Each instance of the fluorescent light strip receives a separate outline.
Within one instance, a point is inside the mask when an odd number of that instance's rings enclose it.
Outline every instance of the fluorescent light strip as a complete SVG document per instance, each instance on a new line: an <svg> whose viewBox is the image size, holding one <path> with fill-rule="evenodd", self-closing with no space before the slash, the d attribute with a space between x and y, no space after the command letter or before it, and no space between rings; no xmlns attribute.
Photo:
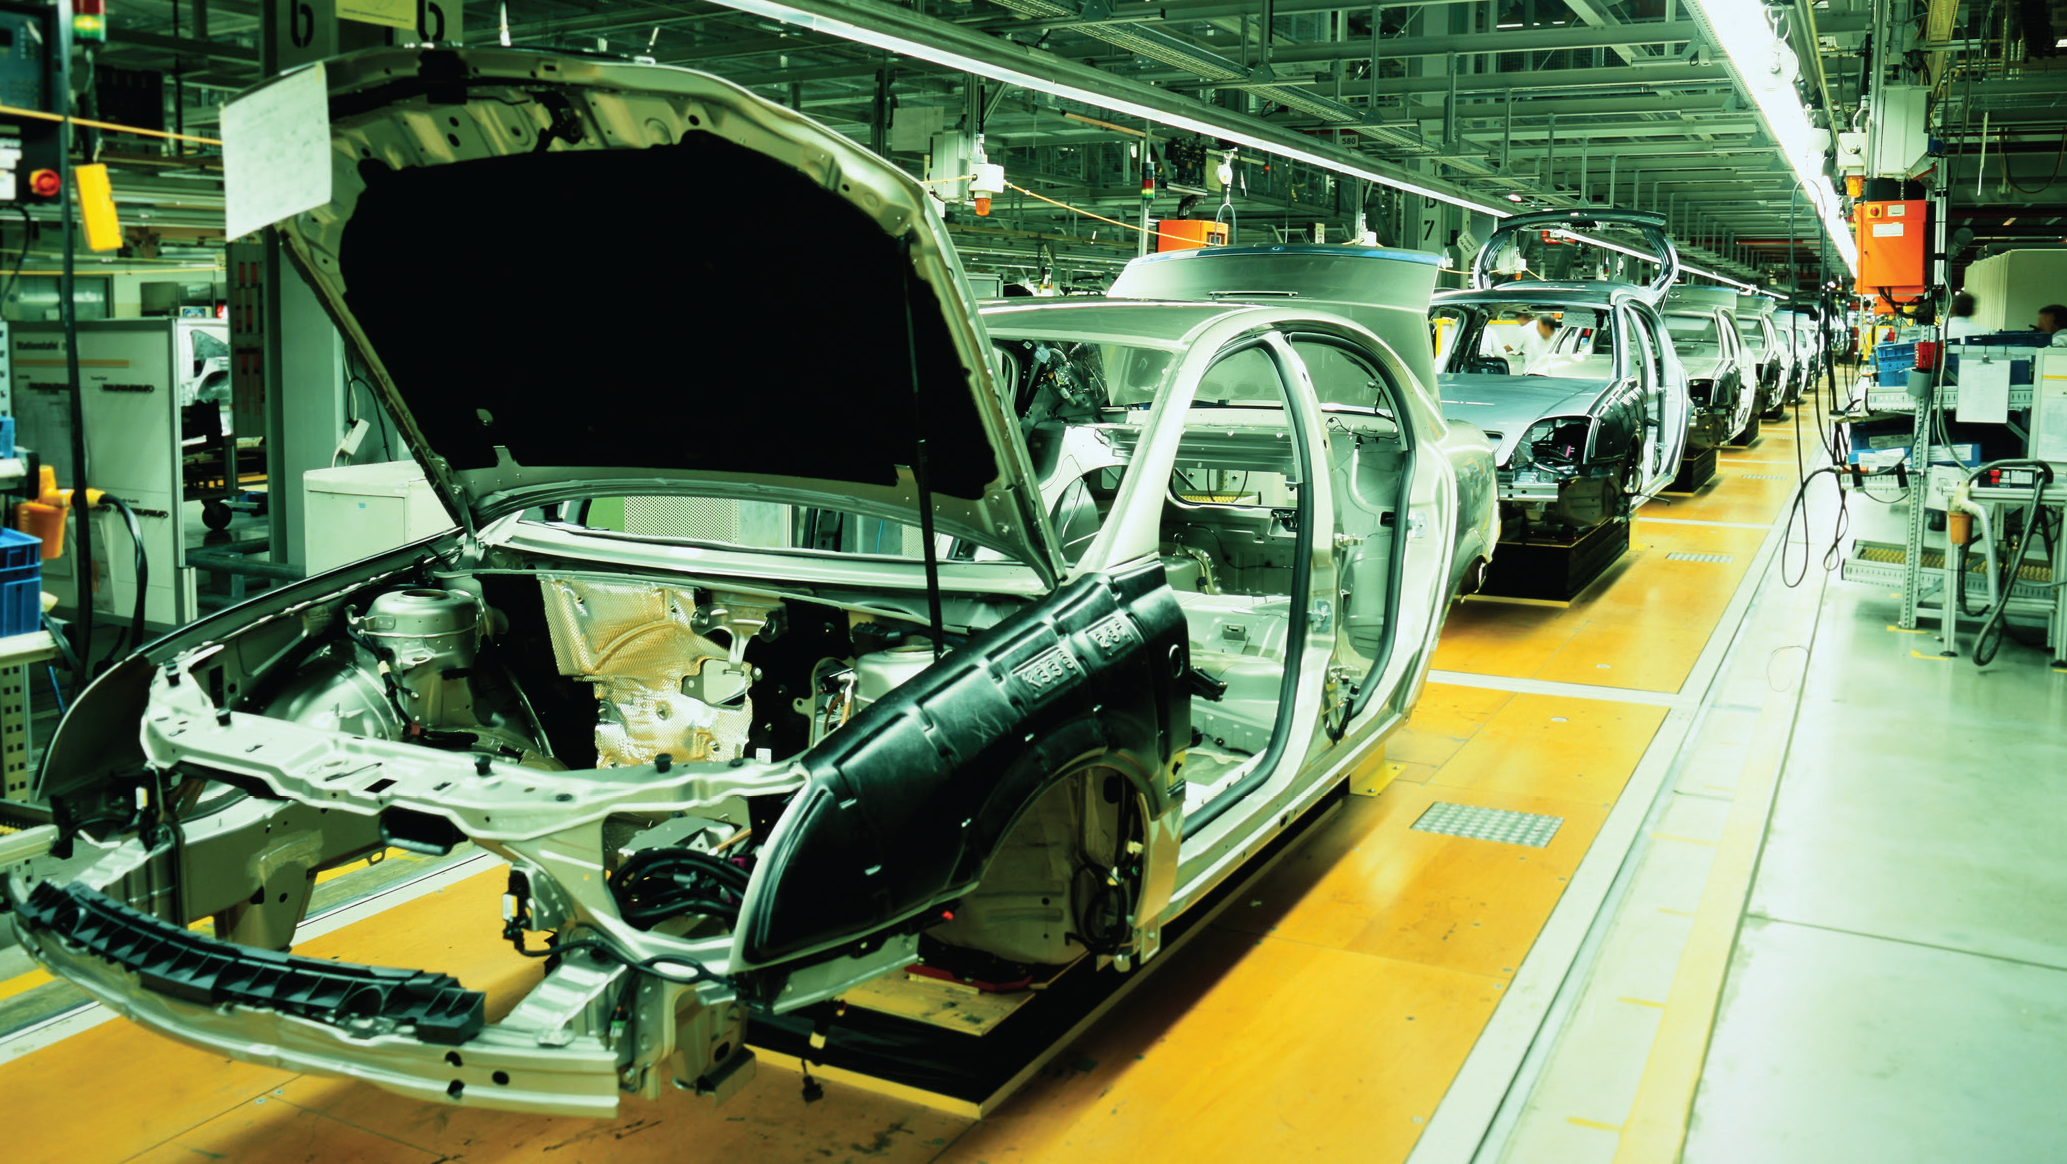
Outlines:
<svg viewBox="0 0 2067 1164"><path fill-rule="evenodd" d="M1793 54L1772 32L1762 0L1692 0L1693 13L1711 43L1722 49L1728 66L1741 92L1753 102L1763 125L1813 205L1836 250L1856 277L1858 252L1850 227L1842 216L1838 194L1824 174L1822 155L1813 142L1814 128L1794 89L1787 65Z"/></svg>
<svg viewBox="0 0 2067 1164"><path fill-rule="evenodd" d="M1258 150L1500 218L1510 216L1511 211L1358 167L1353 164L1268 141L1239 128L1215 124L1183 114L1166 111L1020 71L876 29L812 13L772 0L713 0L724 6L913 58L1040 92L1045 92L1207 136L1227 140Z"/></svg>

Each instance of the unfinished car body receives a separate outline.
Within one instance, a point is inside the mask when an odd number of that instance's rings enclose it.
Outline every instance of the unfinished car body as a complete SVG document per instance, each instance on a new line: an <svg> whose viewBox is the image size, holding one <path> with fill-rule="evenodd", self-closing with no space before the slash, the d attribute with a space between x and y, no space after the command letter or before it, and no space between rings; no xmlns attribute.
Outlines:
<svg viewBox="0 0 2067 1164"><path fill-rule="evenodd" d="M1438 294L1429 319L1445 416L1484 429L1497 450L1500 486L1510 538L1532 533L1567 537L1625 514L1669 485L1677 471L1688 432L1688 383L1656 309L1679 272L1677 254L1655 213L1554 211L1505 218L1476 258L1473 290ZM1532 254L1582 278L1526 281L1507 277L1528 269ZM1642 284L1591 277L1602 273L1634 276L1642 258L1656 268Z"/></svg>
<svg viewBox="0 0 2067 1164"><path fill-rule="evenodd" d="M718 79L680 69L506 49L373 51L328 62L336 194L280 231L457 520L459 530L286 587L157 641L83 692L51 743L37 781L84 873L53 877L47 858L8 871L3 889L23 946L53 972L148 1027L227 1057L357 1078L429 1102L596 1116L672 1085L723 1098L750 1076L752 1016L800 1012L913 963L1134 966L1158 953L1163 930L1367 759L1416 697L1449 596L1456 518L1468 492L1439 416L1385 342L1348 319L1281 305L1063 305L995 311L988 336L922 186L845 138ZM446 974L301 957L290 951L315 873L391 846L441 853L468 841L510 862L504 910L477 923L540 977L506 1012ZM771 216L812 230L720 238L663 232L633 248L608 231L554 256L569 282L643 289L609 306L621 336L704 336L708 361L642 338L611 350L608 400L570 409L564 386L599 371L593 345L452 342L500 334L536 248L511 245L576 189L617 191L626 215L715 214L747 187ZM417 224L463 206L476 227L438 242L445 278L423 278ZM848 295L822 312L795 314L793 270L839 270ZM746 366L780 372L757 387L777 409L733 423ZM663 292L639 275L683 271Z"/></svg>
<svg viewBox="0 0 2067 1164"><path fill-rule="evenodd" d="M1313 385L1324 410L1350 417L1369 409L1381 384L1391 393L1406 392L1435 405L1437 394L1432 358L1423 337L1424 318L1441 262L1440 256L1396 248L1299 245L1195 248L1149 255L1130 262L1108 290L1112 298L1190 302L1296 304L1303 309L1346 317L1368 331L1384 355L1363 374L1357 365L1308 346ZM1423 424L1460 482L1460 502L1452 531L1452 595L1476 591L1499 536L1499 517L1494 488L1494 454L1482 430L1444 417L1432 409L1423 410Z"/></svg>
<svg viewBox="0 0 2067 1164"><path fill-rule="evenodd" d="M1776 314L1776 301L1766 296L1739 295L1736 316L1738 334L1748 360L1757 370L1758 391L1756 405L1762 419L1782 419L1796 376L1794 338Z"/></svg>
<svg viewBox="0 0 2067 1164"><path fill-rule="evenodd" d="M1675 287L1663 305L1669 337L1687 371L1693 414L1688 437L1690 447L1708 449L1731 443L1747 443L1758 435L1760 421L1758 372L1739 334L1735 312L1737 294L1733 289L1709 287Z"/></svg>
<svg viewBox="0 0 2067 1164"><path fill-rule="evenodd" d="M1795 404L1816 392L1823 369L1823 345L1820 338L1821 328L1814 314L1805 310L1776 311L1776 322L1791 343L1794 356L1794 376L1787 399L1788 404Z"/></svg>

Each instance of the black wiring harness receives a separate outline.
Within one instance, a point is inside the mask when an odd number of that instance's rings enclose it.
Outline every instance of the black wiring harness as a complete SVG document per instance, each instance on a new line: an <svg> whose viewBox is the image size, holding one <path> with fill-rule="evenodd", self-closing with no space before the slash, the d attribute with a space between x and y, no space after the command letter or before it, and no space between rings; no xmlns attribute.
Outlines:
<svg viewBox="0 0 2067 1164"><path fill-rule="evenodd" d="M623 862L609 883L621 917L636 928L647 930L666 920L688 914L700 914L735 924L749 881L749 871L711 853L680 847L644 849Z"/></svg>
<svg viewBox="0 0 2067 1164"><path fill-rule="evenodd" d="M726 982L726 978L688 956L663 954L636 960L601 939L560 940L550 936L545 947L533 950L525 945L524 935L529 926L529 880L526 874L514 868L508 874L508 893L512 902L502 935L520 955L529 958L559 959L578 952L587 952L596 959L617 964L659 980L682 985L689 985L707 981ZM625 1010L626 1000L620 1000L619 1011Z"/></svg>

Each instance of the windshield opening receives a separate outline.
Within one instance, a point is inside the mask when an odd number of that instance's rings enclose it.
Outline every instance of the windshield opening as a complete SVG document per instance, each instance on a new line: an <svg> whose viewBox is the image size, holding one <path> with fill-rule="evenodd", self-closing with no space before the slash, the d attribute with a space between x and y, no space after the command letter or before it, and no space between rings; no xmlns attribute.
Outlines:
<svg viewBox="0 0 2067 1164"><path fill-rule="evenodd" d="M1716 320L1712 315L1689 315L1673 314L1666 317L1667 329L1674 343L1679 346L1698 345L1716 345L1721 341Z"/></svg>
<svg viewBox="0 0 2067 1164"><path fill-rule="evenodd" d="M1615 334L1609 314L1598 308L1532 300L1511 300L1439 304L1430 313L1430 336L1439 372L1502 375L1606 376L1614 373Z"/></svg>

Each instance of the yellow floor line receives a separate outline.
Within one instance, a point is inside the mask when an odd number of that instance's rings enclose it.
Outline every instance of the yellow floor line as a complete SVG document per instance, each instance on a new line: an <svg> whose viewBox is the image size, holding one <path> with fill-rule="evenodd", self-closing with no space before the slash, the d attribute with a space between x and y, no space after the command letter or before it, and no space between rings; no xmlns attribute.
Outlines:
<svg viewBox="0 0 2067 1164"><path fill-rule="evenodd" d="M1677 1159L1683 1145L1689 1112L1701 1073L1723 983L1785 749L1793 710L1786 700L1768 700L1752 732L1753 745L1745 759L1738 782L1739 789L1723 831L1639 1086L1614 1158L1615 1164L1650 1164Z"/></svg>
<svg viewBox="0 0 2067 1164"><path fill-rule="evenodd" d="M1661 913L1680 917L1691 918L1695 916L1692 912L1664 907L1658 907L1657 911Z"/></svg>
<svg viewBox="0 0 2067 1164"><path fill-rule="evenodd" d="M32 970L0 983L0 1001L33 989L51 981L51 977L47 972L40 970Z"/></svg>
<svg viewBox="0 0 2067 1164"><path fill-rule="evenodd" d="M1620 1134L1623 1130L1623 1125L1615 1125L1574 1116L1567 1118L1567 1122L1580 1127Z"/></svg>
<svg viewBox="0 0 2067 1164"><path fill-rule="evenodd" d="M1919 628L1904 628L1894 625L1887 625L1886 630L1891 633L1910 634L1919 635L1933 633L1927 629Z"/></svg>
<svg viewBox="0 0 2067 1164"><path fill-rule="evenodd" d="M1912 649L1910 653L1913 658L1942 662L1949 661L1951 656L1936 653L1928 654Z"/></svg>
<svg viewBox="0 0 2067 1164"><path fill-rule="evenodd" d="M1653 839L1679 842L1710 847L1716 846L1720 842L1713 840L1707 840L1672 834L1654 832L1650 834Z"/></svg>
<svg viewBox="0 0 2067 1164"><path fill-rule="evenodd" d="M1662 1010L1666 1008L1667 1003L1656 1001L1623 996L1618 998L1619 1002Z"/></svg>

